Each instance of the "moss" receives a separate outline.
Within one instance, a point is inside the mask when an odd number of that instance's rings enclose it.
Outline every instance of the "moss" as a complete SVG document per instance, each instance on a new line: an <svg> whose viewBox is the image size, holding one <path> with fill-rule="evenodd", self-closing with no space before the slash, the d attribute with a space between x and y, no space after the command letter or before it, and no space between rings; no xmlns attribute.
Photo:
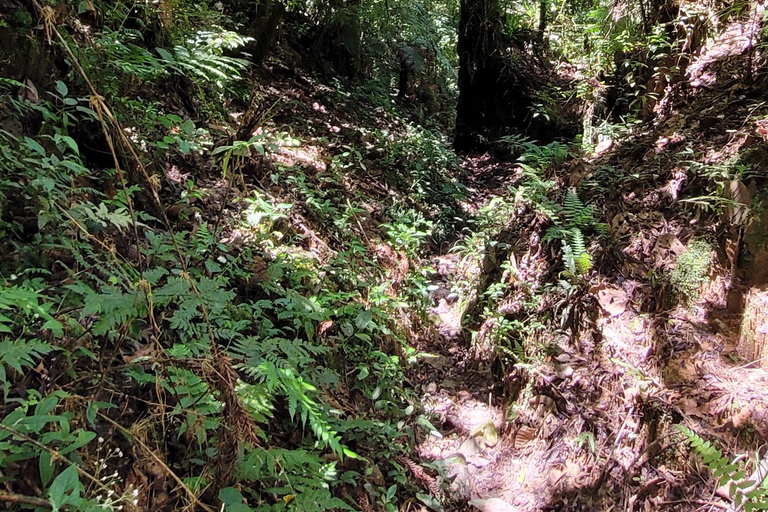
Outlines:
<svg viewBox="0 0 768 512"><path fill-rule="evenodd" d="M22 28L26 29L31 27L33 22L32 17L30 13L24 10L17 10L12 14L11 18L11 22L14 27Z"/></svg>
<svg viewBox="0 0 768 512"><path fill-rule="evenodd" d="M688 250L678 257L675 268L669 276L669 283L678 302L685 304L693 303L698 297L702 285L706 280L711 261L712 249L705 241L695 240L688 245Z"/></svg>

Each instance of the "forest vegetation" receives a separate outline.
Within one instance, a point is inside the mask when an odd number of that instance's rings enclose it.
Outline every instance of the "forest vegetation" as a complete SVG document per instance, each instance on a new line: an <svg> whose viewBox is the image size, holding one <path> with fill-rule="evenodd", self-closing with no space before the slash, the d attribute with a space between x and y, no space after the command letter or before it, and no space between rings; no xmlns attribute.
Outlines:
<svg viewBox="0 0 768 512"><path fill-rule="evenodd" d="M367 512L480 510L484 512L768 510L768 85L768 36L764 2L736 0L0 0L0 499L0 510L261 512L347 510Z"/></svg>

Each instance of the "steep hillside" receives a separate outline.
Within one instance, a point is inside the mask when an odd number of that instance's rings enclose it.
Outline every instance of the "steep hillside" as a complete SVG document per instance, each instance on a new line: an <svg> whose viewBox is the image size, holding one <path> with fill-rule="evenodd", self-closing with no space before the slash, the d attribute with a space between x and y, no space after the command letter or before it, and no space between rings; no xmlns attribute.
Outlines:
<svg viewBox="0 0 768 512"><path fill-rule="evenodd" d="M643 15L643 24L661 28L615 51L619 5L606 17L598 4L583 26L592 30L612 18L604 41L585 38L586 56L575 64L566 62L578 26L552 19L547 42L533 31L499 32L499 43L516 41L498 64L512 83L516 65L532 72L513 124L497 111L493 127L465 135L488 153L456 154L451 148L455 77L455 4L434 1L435 12L411 3L298 6L293 3L110 5L33 3L0 13L0 39L4 44L0 78L0 248L0 385L0 508L11 510L344 510L381 511L481 509L485 512L556 510L748 510L765 508L766 364L766 178L768 114L761 6L747 4L721 9L690 5ZM634 66L621 80L595 72L594 61L608 57ZM572 141L551 128L579 126L586 132ZM496 133L526 126L551 142L533 141L523 133ZM514 101L500 81L491 88L512 109Z"/></svg>

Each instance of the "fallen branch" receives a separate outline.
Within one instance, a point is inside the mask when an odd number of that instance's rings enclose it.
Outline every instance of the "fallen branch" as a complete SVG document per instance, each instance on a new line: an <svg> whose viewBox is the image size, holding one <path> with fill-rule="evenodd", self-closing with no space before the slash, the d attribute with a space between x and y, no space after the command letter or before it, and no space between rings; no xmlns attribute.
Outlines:
<svg viewBox="0 0 768 512"><path fill-rule="evenodd" d="M41 498L19 494L0 491L0 501L8 502L12 503L25 504L43 508L51 509L52 507L51 503L47 500Z"/></svg>

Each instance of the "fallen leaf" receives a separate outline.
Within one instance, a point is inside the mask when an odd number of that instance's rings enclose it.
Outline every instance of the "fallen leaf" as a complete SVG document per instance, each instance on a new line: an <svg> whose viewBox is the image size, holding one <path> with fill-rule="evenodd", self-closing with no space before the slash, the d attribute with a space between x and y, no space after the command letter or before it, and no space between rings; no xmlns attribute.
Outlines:
<svg viewBox="0 0 768 512"><path fill-rule="evenodd" d="M601 308L611 317L621 315L626 309L629 299L627 295L623 290L606 286L593 288L590 292L596 297Z"/></svg>
<svg viewBox="0 0 768 512"><path fill-rule="evenodd" d="M536 438L537 433L537 429L526 425L524 425L518 429L515 435L515 448L520 449L524 448L528 444Z"/></svg>
<svg viewBox="0 0 768 512"><path fill-rule="evenodd" d="M483 512L517 512L517 509L505 501L499 498L489 498L487 499L480 499L470 500L469 503Z"/></svg>
<svg viewBox="0 0 768 512"><path fill-rule="evenodd" d="M484 458L478 455L471 455L466 457L467 463L468 463L476 467L481 468L486 466L490 464L490 460Z"/></svg>
<svg viewBox="0 0 768 512"><path fill-rule="evenodd" d="M462 444L457 452L466 457L477 455L482 451L479 445L472 436L462 443Z"/></svg>

